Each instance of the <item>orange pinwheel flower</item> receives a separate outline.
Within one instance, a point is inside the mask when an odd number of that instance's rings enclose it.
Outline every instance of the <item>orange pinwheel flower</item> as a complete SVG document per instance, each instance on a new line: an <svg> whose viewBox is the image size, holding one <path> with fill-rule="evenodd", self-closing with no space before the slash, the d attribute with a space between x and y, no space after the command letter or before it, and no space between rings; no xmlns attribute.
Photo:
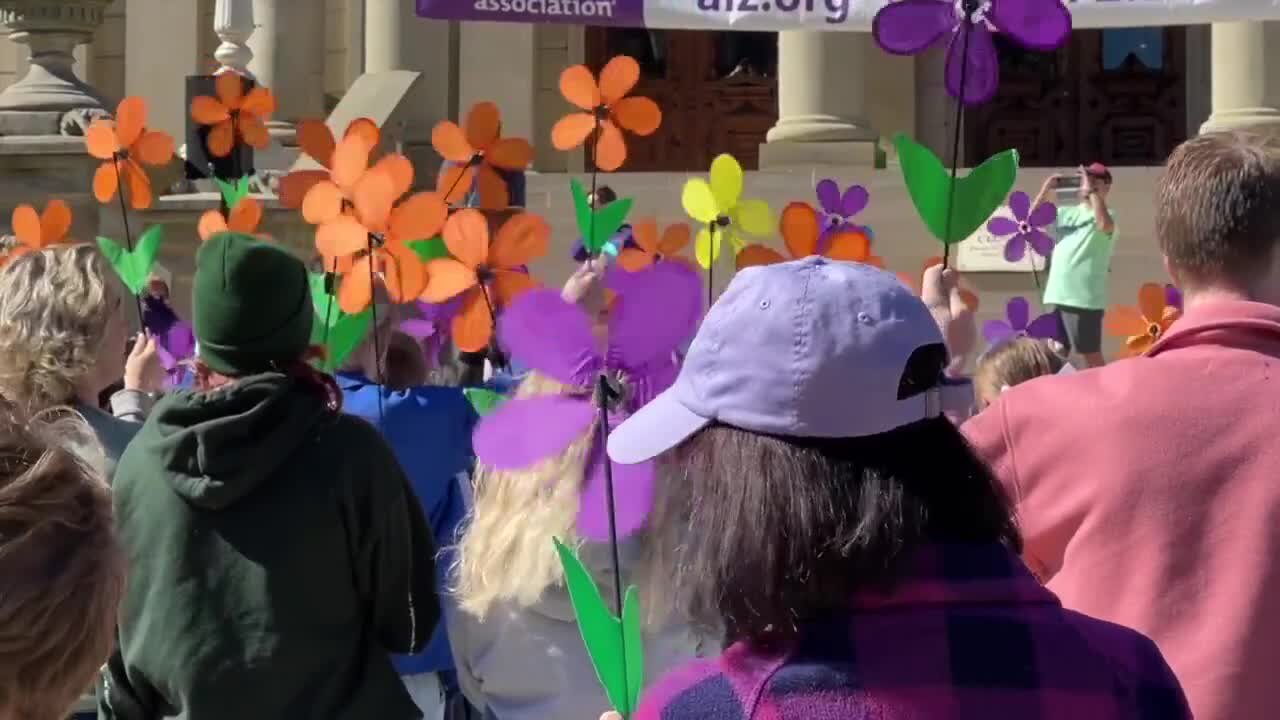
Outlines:
<svg viewBox="0 0 1280 720"><path fill-rule="evenodd" d="M262 86L255 87L246 95L243 91L243 77L233 72L224 72L216 77L216 97L198 96L193 99L190 109L192 119L201 125L212 127L207 139L208 151L215 157L228 157L235 146L237 134L245 144L259 149L267 147L271 140L264 120L276 111L276 100L270 90Z"/></svg>
<svg viewBox="0 0 1280 720"><path fill-rule="evenodd" d="M640 66L632 57L621 55L610 60L600 73L599 84L586 66L580 65L567 68L560 77L560 92L568 102L584 111L571 113L561 118L551 130L552 145L563 152L584 144L598 128L593 154L594 165L609 173L620 168L627 158L627 150L621 127L641 136L651 135L659 128L662 118L661 110L653 100L643 97L626 97L640 79Z"/></svg>
<svg viewBox="0 0 1280 720"><path fill-rule="evenodd" d="M263 208L257 200L246 196L238 202L226 218L219 210L210 210L203 214L198 223L198 234L202 241L206 241L214 235L225 232L233 232L252 235L256 233L263 216Z"/></svg>
<svg viewBox="0 0 1280 720"><path fill-rule="evenodd" d="M4 255L0 257L0 267L12 259L31 251L38 251L53 245L66 241L72 224L72 213L69 207L64 201L55 199L50 201L43 212L38 214L32 206L26 204L20 205L13 211L11 224L18 242Z"/></svg>
<svg viewBox="0 0 1280 720"><path fill-rule="evenodd" d="M780 221L780 231L791 258L798 259L819 254L835 260L859 262L883 268L883 260L871 253L869 237L864 232L850 230L836 234L830 238L825 249L819 253L819 243L823 228L817 212L812 206L802 202L792 202L783 210ZM754 244L745 247L736 254L735 263L737 269L783 262L787 260L782 254L764 245Z"/></svg>
<svg viewBox="0 0 1280 720"><path fill-rule="evenodd" d="M450 121L442 121L435 126L432 133L432 145L444 159L457 165L444 169L438 179L437 191L446 194L445 201L452 205L458 203L471 191L473 183L478 180L480 206L485 209L504 209L508 207L509 199L506 183L495 170L524 171L532 160L533 150L529 142L522 138L501 138L501 113L493 102L479 102L470 109L465 120L465 129Z"/></svg>
<svg viewBox="0 0 1280 720"><path fill-rule="evenodd" d="M488 347L493 335L493 313L507 306L516 297L537 285L521 268L548 251L550 228L544 219L531 213L516 214L503 224L490 245L488 220L479 210L465 209L452 214L444 225L444 242L453 257L430 260L427 265L429 280L421 299L426 302L440 303L463 294L462 309L452 322L452 336L457 347L464 352L478 352Z"/></svg>
<svg viewBox="0 0 1280 720"><path fill-rule="evenodd" d="M899 280L917 296L921 294L921 276L925 270L933 266L943 264L943 256L932 256L926 260L921 269L921 274L914 278L905 273L895 273ZM961 287L959 291L962 299L971 312L977 312L979 305L979 298L977 294L968 289Z"/></svg>
<svg viewBox="0 0 1280 720"><path fill-rule="evenodd" d="M442 199L435 193L426 192L415 194L396 206L403 192L399 184L401 180L393 172L375 167L362 177L355 190L352 213L342 213L321 225L316 234L316 246L327 267L342 267L344 260L351 264L344 272L338 295L339 306L348 314L360 313L372 303L375 275L380 276L389 296L394 302L403 303L416 299L427 287L426 266L408 243L438 235L449 211Z"/></svg>
<svg viewBox="0 0 1280 720"><path fill-rule="evenodd" d="M145 209L151 207L153 195L149 178L139 163L154 166L164 166L174 155L174 141L167 133L146 130L147 107L144 99L137 97L128 97L119 103L114 121L102 119L95 120L86 131L86 149L91 156L103 161L95 173L93 184L95 198L102 203L110 202L120 190L121 182L126 186L130 205L135 209Z"/></svg>
<svg viewBox="0 0 1280 720"><path fill-rule="evenodd" d="M303 120L298 123L296 132L299 146L303 152L326 169L320 170L300 170L292 172L280 180L278 195L280 202L286 208L300 209L306 195L314 185L329 178L332 159L337 142L327 124L320 120ZM362 137L370 148L377 148L382 140L378 125L368 118L360 118L350 123L343 137L357 136Z"/></svg>
<svg viewBox="0 0 1280 720"><path fill-rule="evenodd" d="M657 220L649 218L638 222L633 228L633 238L639 247L622 249L618 257L619 265L628 271L635 272L646 268L658 261L677 261L692 265L689 260L676 255L691 243L691 230L687 224L681 223L668 226L659 241Z"/></svg>
<svg viewBox="0 0 1280 720"><path fill-rule="evenodd" d="M391 184L389 202L393 203L411 189L414 177L413 165L404 155L394 154L384 156L370 169L368 163L373 147L368 142L368 137L360 133L349 133L334 149L331 156L328 178L315 183L307 192L302 204L302 213L307 222L317 225L324 225L351 211L362 180L374 173L385 175Z"/></svg>
<svg viewBox="0 0 1280 720"><path fill-rule="evenodd" d="M1130 357L1144 354L1160 339L1174 322L1182 315L1176 307L1167 304L1166 290L1161 284L1147 283L1141 286L1138 295L1138 306L1113 306L1106 316L1106 327L1108 334L1127 338L1125 355Z"/></svg>

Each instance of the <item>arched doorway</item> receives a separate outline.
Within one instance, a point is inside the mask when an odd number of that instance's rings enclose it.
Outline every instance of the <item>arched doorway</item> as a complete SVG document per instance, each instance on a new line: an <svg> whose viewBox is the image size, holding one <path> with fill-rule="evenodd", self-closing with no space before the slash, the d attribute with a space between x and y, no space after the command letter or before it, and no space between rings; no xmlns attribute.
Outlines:
<svg viewBox="0 0 1280 720"><path fill-rule="evenodd" d="M597 71L614 55L626 54L636 58L642 66L642 77L637 92L658 101L665 115L661 129L649 138L629 138L628 171L705 171L715 155L731 152L748 170L758 167L758 148L777 119L777 34L768 33L652 30L629 28L587 28L586 53L588 65Z"/></svg>
<svg viewBox="0 0 1280 720"><path fill-rule="evenodd" d="M1069 44L1053 54L1026 51L997 35L1001 74L999 94L992 102L966 111L966 157L971 164L1011 146L1019 150L1023 167L1070 166L1095 161L1116 166L1149 166L1162 164L1174 147L1186 138L1186 27L1156 27L1075 31Z"/></svg>

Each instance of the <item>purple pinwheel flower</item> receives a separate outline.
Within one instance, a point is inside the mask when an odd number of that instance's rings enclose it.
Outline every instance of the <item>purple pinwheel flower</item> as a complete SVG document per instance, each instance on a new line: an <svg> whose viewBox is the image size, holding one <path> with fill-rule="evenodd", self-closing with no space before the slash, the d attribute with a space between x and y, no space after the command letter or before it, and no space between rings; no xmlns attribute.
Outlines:
<svg viewBox="0 0 1280 720"><path fill-rule="evenodd" d="M848 231L866 231L865 227L853 223L852 218L867 207L869 200L869 193L865 187L860 185L852 185L841 194L837 181L828 178L818 182L815 189L821 210L820 219L821 234L819 238L819 252L824 251L826 240L839 232Z"/></svg>
<svg viewBox="0 0 1280 720"><path fill-rule="evenodd" d="M1182 293L1178 288L1171 284L1166 284L1165 288L1166 306L1175 308L1179 311L1184 311L1184 302Z"/></svg>
<svg viewBox="0 0 1280 720"><path fill-rule="evenodd" d="M983 327L983 336L990 347L1020 337L1029 337L1062 342L1059 320L1053 313L1046 313L1030 320L1030 303L1024 297L1014 297L1006 305L1006 320L995 320L986 322Z"/></svg>
<svg viewBox="0 0 1280 720"><path fill-rule="evenodd" d="M528 291L513 302L499 319L498 332L501 344L515 360L575 390L570 393L511 399L479 422L472 439L476 456L484 464L502 470L521 470L562 452L594 426L599 410L593 402L593 390L602 371L618 372L628 389L622 405L609 417L613 426L664 390L676 378L674 350L694 332L702 312L702 291L699 273L681 263L660 263L637 273L610 273L605 281L621 298L611 313L606 348L602 348L589 317L579 306L565 302L557 290L543 289ZM626 536L642 527L653 503L653 464L624 465L612 464L617 535ZM577 523L579 535L592 541L609 538L608 501L604 479L605 452L597 436L589 449Z"/></svg>
<svg viewBox="0 0 1280 720"><path fill-rule="evenodd" d="M900 55L917 55L950 33L945 68L945 86L949 94L967 105L977 105L990 100L997 92L999 63L991 31L1001 32L1026 49L1050 52L1060 47L1069 37L1072 23L1070 12L1060 0L900 0L886 5L874 16L872 32L876 42L888 53Z"/></svg>
<svg viewBox="0 0 1280 720"><path fill-rule="evenodd" d="M169 388L178 387L183 381L188 370L183 361L194 357L196 340L191 325L181 319L164 298L153 294L148 294L143 297L143 324L148 333L156 338L158 355L167 374L166 384Z"/></svg>
<svg viewBox="0 0 1280 720"><path fill-rule="evenodd" d="M1011 194L1008 204L1014 218L994 217L987 223L987 230L995 237L1009 237L1004 248L1004 258L1010 262L1016 262L1024 258L1028 244L1035 253L1047 258L1053 251L1053 239L1043 230L1057 219L1057 207L1051 203L1041 202L1034 209L1030 208L1030 197L1024 192L1019 191Z"/></svg>

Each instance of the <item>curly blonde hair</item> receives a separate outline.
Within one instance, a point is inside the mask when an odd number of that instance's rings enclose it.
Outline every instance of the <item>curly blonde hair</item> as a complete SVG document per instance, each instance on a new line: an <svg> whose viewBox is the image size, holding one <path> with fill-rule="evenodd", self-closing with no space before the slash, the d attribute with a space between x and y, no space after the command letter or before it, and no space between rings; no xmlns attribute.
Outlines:
<svg viewBox="0 0 1280 720"><path fill-rule="evenodd" d="M0 408L0 589L0 716L22 720L45 720L67 716L78 697L88 689L96 672L109 657L115 638L115 622L125 583L125 557L114 530L110 490L104 478L67 447L94 441L92 430L72 411L49 411L33 422L22 421L12 407Z"/></svg>
<svg viewBox="0 0 1280 720"><path fill-rule="evenodd" d="M572 545L577 543L576 526L580 490L593 437L598 430L594 422L564 452L524 470L500 470L478 465L474 483L474 507L458 546L453 590L463 610L482 619L496 602L504 601L527 607L536 603L546 589L562 581L563 575L552 537ZM536 373L531 373L521 383L515 396L521 398L579 392Z"/></svg>
<svg viewBox="0 0 1280 720"><path fill-rule="evenodd" d="M0 270L0 393L30 413L74 401L78 385L95 369L108 321L119 306L123 292L117 288L105 259L89 244L57 246L23 255Z"/></svg>

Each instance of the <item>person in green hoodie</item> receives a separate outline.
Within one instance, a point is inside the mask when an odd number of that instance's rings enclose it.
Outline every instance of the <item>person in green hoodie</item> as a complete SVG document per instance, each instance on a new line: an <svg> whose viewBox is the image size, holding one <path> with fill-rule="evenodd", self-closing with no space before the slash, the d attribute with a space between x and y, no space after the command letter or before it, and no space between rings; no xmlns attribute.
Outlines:
<svg viewBox="0 0 1280 720"><path fill-rule="evenodd" d="M120 461L113 490L117 524L131 570L119 617L119 642L98 687L99 718L125 720L369 720L408 720L422 717L393 669L390 653L416 654L428 643L439 616L432 534L404 473L379 432L364 420L341 413L341 393L333 379L306 365L313 314L305 266L284 249L230 232L211 238L197 251L192 320L198 343L197 390L172 392L159 402Z"/></svg>

